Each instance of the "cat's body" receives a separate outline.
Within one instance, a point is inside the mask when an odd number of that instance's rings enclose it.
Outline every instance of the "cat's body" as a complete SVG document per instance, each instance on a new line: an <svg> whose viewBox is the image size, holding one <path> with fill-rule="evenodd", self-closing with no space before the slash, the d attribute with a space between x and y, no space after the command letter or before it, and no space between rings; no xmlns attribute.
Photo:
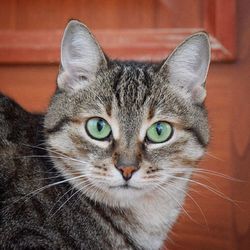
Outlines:
<svg viewBox="0 0 250 250"><path fill-rule="evenodd" d="M176 74L171 74L171 68L168 64L174 65L178 60L178 52L163 64L154 64L131 62L107 61L90 35L78 22L72 21L65 34L62 46L62 68L58 78L58 88L53 98L47 114L43 116L29 114L8 98L0 95L0 149L1 153L0 178L1 203L0 218L0 244L3 249L141 249L160 249L179 213L193 168L202 156L208 141L208 129L206 112L202 104L205 96L201 87L205 80L207 69L207 61L201 70L197 69L200 75L196 80L199 86L188 90L192 84L187 77L195 77L195 72L186 71L183 64L184 74L180 74L184 82L191 85L187 87L172 85L168 83L176 80ZM87 125L93 118L98 117L98 127L105 121L111 132L103 139L94 138ZM158 128L172 129L165 140L153 142L148 131L150 124L157 124ZM70 50L74 50L80 40L89 49L83 53L89 63L79 60L76 53L68 54L68 44L70 40ZM207 38L201 33L194 41L203 44L207 44ZM75 32L83 35L78 42L77 36L71 41L71 35L75 36ZM167 74L161 73L165 66ZM82 56L78 46L76 52Z"/></svg>

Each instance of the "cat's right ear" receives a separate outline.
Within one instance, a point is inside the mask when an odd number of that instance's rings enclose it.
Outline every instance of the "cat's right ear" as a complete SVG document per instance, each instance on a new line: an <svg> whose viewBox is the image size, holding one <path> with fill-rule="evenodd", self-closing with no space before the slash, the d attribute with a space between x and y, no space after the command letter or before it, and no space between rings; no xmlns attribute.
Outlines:
<svg viewBox="0 0 250 250"><path fill-rule="evenodd" d="M97 42L94 37L85 25L75 20L71 20L68 24L64 32L61 45L61 68L57 80L58 85L59 89L62 89L70 92L74 92L84 87L90 83L95 80L97 71L102 67L107 67L107 62L105 56Z"/></svg>

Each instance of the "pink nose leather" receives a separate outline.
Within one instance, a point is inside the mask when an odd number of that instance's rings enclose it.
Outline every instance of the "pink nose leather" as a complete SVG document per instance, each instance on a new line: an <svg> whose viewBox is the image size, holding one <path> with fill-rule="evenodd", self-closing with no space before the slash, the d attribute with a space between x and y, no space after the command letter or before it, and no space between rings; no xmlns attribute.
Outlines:
<svg viewBox="0 0 250 250"><path fill-rule="evenodd" d="M133 174L137 169L136 167L132 166L121 166L119 167L118 168L118 169L121 173L124 179L127 181L131 178Z"/></svg>

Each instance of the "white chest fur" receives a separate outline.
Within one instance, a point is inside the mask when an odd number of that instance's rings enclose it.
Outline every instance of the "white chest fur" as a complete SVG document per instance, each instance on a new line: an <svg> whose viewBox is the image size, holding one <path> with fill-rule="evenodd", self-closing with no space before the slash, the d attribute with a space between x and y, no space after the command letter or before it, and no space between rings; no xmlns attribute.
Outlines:
<svg viewBox="0 0 250 250"><path fill-rule="evenodd" d="M137 224L134 230L130 234L133 239L142 247L146 250L157 250L161 248L164 241L173 224L176 220L181 210L180 204L183 204L184 194L179 192L171 192L171 198L169 194L155 193L153 197L152 195L144 198L143 200L139 200L132 208L132 212Z"/></svg>

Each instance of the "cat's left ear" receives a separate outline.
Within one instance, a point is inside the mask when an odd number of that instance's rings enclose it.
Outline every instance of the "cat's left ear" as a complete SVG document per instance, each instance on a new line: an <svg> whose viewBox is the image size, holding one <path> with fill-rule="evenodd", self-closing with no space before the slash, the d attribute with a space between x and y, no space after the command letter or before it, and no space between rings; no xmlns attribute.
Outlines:
<svg viewBox="0 0 250 250"><path fill-rule="evenodd" d="M86 86L95 80L98 70L102 67L106 67L107 63L106 59L98 43L94 37L86 26L80 22L76 20L71 20L65 29L61 45L61 69L59 73L57 81L59 89L65 90L69 92L75 92L80 89Z"/></svg>
<svg viewBox="0 0 250 250"><path fill-rule="evenodd" d="M169 83L186 90L187 92L191 93L192 99L195 103L201 103L205 100L206 94L205 83L207 75L210 62L210 58L211 54L210 50L210 44L208 36L205 32L199 32L189 37L176 48L170 55L163 64L160 69L160 74L166 74L169 81Z"/></svg>

